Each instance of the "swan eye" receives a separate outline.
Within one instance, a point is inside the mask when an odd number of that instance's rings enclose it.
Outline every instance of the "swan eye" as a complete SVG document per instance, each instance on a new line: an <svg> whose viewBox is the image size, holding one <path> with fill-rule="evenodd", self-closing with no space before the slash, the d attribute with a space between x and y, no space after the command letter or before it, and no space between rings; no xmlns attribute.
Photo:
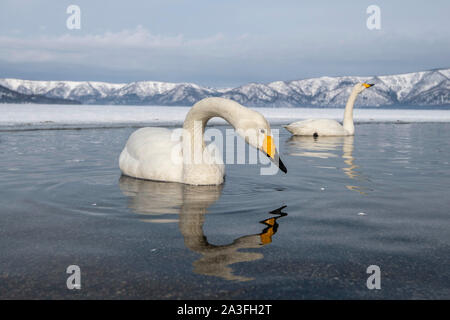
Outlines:
<svg viewBox="0 0 450 320"><path fill-rule="evenodd" d="M260 133L264 134L265 133L265 129L260 129Z"/></svg>

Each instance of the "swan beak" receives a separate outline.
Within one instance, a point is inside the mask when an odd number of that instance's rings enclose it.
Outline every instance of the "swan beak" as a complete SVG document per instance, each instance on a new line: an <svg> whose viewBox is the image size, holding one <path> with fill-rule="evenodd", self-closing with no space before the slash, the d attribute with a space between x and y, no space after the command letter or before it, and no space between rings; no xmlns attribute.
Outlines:
<svg viewBox="0 0 450 320"><path fill-rule="evenodd" d="M363 84L366 88L370 88L370 87L374 86L374 84L370 84L364 83Z"/></svg>
<svg viewBox="0 0 450 320"><path fill-rule="evenodd" d="M266 135L263 142L262 150L271 160L274 163L279 167L279 169L285 173L287 173L287 169L284 164L281 160L277 151L272 137Z"/></svg>

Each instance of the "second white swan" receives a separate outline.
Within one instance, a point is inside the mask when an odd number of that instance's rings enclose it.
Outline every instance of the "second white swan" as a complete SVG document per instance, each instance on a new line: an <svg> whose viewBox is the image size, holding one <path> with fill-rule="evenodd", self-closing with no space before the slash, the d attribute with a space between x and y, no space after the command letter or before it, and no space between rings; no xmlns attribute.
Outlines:
<svg viewBox="0 0 450 320"><path fill-rule="evenodd" d="M191 108L186 117L183 126L183 133L178 139L174 139L173 131L163 128L151 127L138 129L130 136L119 158L119 166L123 174L131 177L157 181L176 182L194 185L217 185L223 183L225 170L223 162L219 157L216 149L210 145L206 146L203 138L206 124L212 117L221 117L231 124L239 135L243 137L246 142L266 154L284 173L288 172L278 155L271 132L270 126L266 119L259 113L231 100L220 98L207 98L198 102Z"/></svg>
<svg viewBox="0 0 450 320"><path fill-rule="evenodd" d="M375 84L359 83L354 86L354 87L347 102L344 113L343 125L336 121L329 119L311 119L292 123L284 127L294 135L305 136L353 136L355 131L353 119L353 109L357 96L367 88L371 87Z"/></svg>

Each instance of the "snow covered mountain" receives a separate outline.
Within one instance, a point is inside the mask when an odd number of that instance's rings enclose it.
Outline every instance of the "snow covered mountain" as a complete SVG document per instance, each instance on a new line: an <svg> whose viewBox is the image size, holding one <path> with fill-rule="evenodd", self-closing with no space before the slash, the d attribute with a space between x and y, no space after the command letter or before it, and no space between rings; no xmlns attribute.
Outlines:
<svg viewBox="0 0 450 320"><path fill-rule="evenodd" d="M34 94L25 94L12 90L0 85L0 103L26 103L49 104L80 104L80 102L74 100L70 100L61 98L55 98L47 97L42 95Z"/></svg>
<svg viewBox="0 0 450 320"><path fill-rule="evenodd" d="M202 98L215 96L229 98L248 106L261 107L340 107L345 105L353 85L359 82L368 82L377 84L372 88L363 92L356 102L357 105L369 107L386 106L450 106L450 69L434 70L404 74L372 77L347 76L339 77L324 77L301 80L287 81L278 81L266 84L250 83L239 87L227 89L217 89L204 87L191 83L171 83L152 81L143 81L124 84L118 84L101 82L49 81L35 81L15 79L0 79L0 85L23 94L43 95L52 98L61 98L79 101L85 104L158 105L191 105Z"/></svg>

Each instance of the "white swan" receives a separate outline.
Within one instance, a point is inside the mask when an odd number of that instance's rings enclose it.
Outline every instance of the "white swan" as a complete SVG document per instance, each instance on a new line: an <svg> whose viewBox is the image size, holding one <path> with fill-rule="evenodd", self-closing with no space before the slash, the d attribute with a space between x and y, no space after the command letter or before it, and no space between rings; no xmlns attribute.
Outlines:
<svg viewBox="0 0 450 320"><path fill-rule="evenodd" d="M344 117L342 126L338 121L327 119L311 119L292 123L284 127L294 135L307 136L349 136L354 135L353 110L355 101L358 95L366 89L374 85L375 84L359 83L354 86L354 87L347 102L344 113Z"/></svg>
<svg viewBox="0 0 450 320"><path fill-rule="evenodd" d="M242 106L238 103L227 99L219 98L206 98L196 103L187 114L183 126L182 138L175 140L171 130L152 127L139 129L130 136L119 158L119 166L123 174L132 177L151 180L182 183L196 185L217 185L223 183L225 170L222 159L219 159L217 150L210 145L206 148L203 137L206 124L212 117L221 117L231 124L239 135L243 137L247 143L265 153L285 174L287 170L279 157L274 144L269 123L260 113Z"/></svg>

